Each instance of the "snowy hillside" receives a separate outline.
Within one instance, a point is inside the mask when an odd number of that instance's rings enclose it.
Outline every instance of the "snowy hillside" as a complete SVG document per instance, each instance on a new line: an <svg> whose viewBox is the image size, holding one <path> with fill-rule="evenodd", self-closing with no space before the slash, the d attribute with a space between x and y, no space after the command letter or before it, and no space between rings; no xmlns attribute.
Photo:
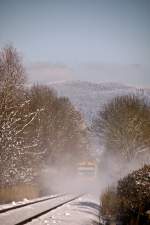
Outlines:
<svg viewBox="0 0 150 225"><path fill-rule="evenodd" d="M109 101L114 97L118 95L125 95L129 93L133 94L132 93L140 95L140 96L147 95L150 91L141 89L136 89L138 88L131 87L116 83L95 83L79 81L67 81L65 82L53 83L49 84L51 88L52 87L57 90L59 96L65 96L69 97L69 98L76 108L76 109L80 111L88 123L89 123L93 120L92 119L96 114L98 110L102 109L103 105L107 103Z"/></svg>

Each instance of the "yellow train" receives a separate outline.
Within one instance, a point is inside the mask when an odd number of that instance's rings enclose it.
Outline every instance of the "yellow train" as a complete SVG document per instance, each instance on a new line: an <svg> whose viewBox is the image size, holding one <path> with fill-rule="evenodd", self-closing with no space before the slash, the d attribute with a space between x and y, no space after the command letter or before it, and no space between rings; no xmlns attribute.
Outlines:
<svg viewBox="0 0 150 225"><path fill-rule="evenodd" d="M94 161L83 161L79 163L78 164L77 168L78 174L78 176L85 178L95 178L96 176L97 167L96 166L96 162Z"/></svg>

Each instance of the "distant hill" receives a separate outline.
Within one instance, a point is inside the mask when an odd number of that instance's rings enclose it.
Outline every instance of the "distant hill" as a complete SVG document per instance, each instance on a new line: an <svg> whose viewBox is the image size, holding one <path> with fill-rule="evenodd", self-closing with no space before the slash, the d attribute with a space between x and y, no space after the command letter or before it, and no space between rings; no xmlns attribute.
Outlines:
<svg viewBox="0 0 150 225"><path fill-rule="evenodd" d="M139 89L134 87L131 87L124 85L116 83L94 83L82 81L68 81L64 82L54 83L49 84L49 86L57 90L59 96L67 96L76 108L76 109L80 111L85 119L88 125L89 124L91 123L93 117L95 117L98 111L101 110L103 106L113 98L118 95L135 94L139 95L141 97L149 95L150 97L150 90Z"/></svg>

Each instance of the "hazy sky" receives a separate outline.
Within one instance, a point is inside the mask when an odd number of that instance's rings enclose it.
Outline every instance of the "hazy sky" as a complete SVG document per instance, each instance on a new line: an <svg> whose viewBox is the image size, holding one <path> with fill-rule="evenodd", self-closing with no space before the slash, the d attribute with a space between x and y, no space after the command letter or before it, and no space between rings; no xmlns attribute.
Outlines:
<svg viewBox="0 0 150 225"><path fill-rule="evenodd" d="M4 46L5 43L12 42L16 48L23 52L26 62L40 62L44 61L52 63L61 63L69 65L73 65L83 63L108 63L131 64L146 64L150 65L150 0L0 0L0 47Z"/></svg>

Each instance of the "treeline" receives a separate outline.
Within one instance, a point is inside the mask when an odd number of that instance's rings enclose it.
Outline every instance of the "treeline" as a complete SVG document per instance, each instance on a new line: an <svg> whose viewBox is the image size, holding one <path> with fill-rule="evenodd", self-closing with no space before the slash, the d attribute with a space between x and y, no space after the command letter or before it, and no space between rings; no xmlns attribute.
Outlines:
<svg viewBox="0 0 150 225"><path fill-rule="evenodd" d="M104 109L98 113L97 118L93 122L93 128L99 139L100 143L104 145L105 153L109 155L114 155L119 159L128 162L136 159L144 161L143 155L148 156L150 153L150 102L145 98L140 98L135 95L128 95L126 96L121 96L114 98L111 102L104 106ZM145 161L147 158L145 156Z"/></svg>
<svg viewBox="0 0 150 225"><path fill-rule="evenodd" d="M104 106L103 111L99 112L96 119L94 119L92 127L98 138L100 143L104 150L101 156L100 166L99 164L100 172L100 178L102 182L106 179L110 186L110 187L104 189L100 197L101 207L100 212L103 219L109 224L114 221L125 225L129 224L134 225L134 224L138 225L149 224L147 211L150 210L150 175L149 177L150 169L150 103L149 99L139 97L135 95L126 95L128 96L115 97L114 99ZM130 172L137 169L134 173Z"/></svg>
<svg viewBox="0 0 150 225"><path fill-rule="evenodd" d="M74 169L77 162L85 153L87 144L85 127L83 121L79 112L77 112L68 99L64 97L58 97L55 91L46 86L40 85L34 85L27 89L26 81L27 79L25 70L23 66L22 60L16 49L11 46L7 46L0 51L0 188L5 187L12 186L24 183L30 183L35 182L38 178L40 171L44 168L56 165L60 167L65 164L66 168L68 164Z"/></svg>
<svg viewBox="0 0 150 225"><path fill-rule="evenodd" d="M99 175L105 184L106 176L109 181L109 184L116 181L134 169L137 169L141 167L145 164L150 164L150 103L149 99L137 96L133 94L133 95L120 96L113 98L109 103L104 106L103 110L99 112L97 116L93 121L92 129L98 137L100 149L102 147L103 151L101 155L99 166Z"/></svg>

